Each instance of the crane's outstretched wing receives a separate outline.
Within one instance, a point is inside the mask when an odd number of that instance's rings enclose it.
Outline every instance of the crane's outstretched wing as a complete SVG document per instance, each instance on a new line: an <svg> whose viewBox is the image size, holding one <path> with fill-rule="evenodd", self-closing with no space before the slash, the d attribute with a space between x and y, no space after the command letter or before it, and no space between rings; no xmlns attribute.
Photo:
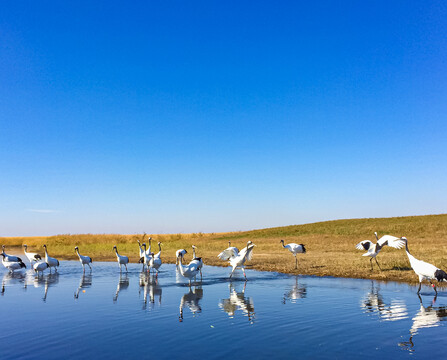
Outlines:
<svg viewBox="0 0 447 360"><path fill-rule="evenodd" d="M362 241L356 245L356 249L361 250L368 251L371 247L374 244L369 240L364 240Z"/></svg>
<svg viewBox="0 0 447 360"><path fill-rule="evenodd" d="M247 260L250 261L252 259L254 246L256 245L253 244L249 246L247 253Z"/></svg>
<svg viewBox="0 0 447 360"><path fill-rule="evenodd" d="M403 248L405 245L405 244L404 240L401 240L400 238L389 235L384 235L378 240L378 244L382 247L382 246L387 245L394 248L399 249Z"/></svg>
<svg viewBox="0 0 447 360"><path fill-rule="evenodd" d="M218 255L218 258L222 260L229 260L231 257L236 256L239 254L238 249L234 247L230 247L226 249Z"/></svg>
<svg viewBox="0 0 447 360"><path fill-rule="evenodd" d="M252 244L248 246L248 247L249 248L245 247L240 251L239 256L244 257L249 261L252 259L254 246L256 245Z"/></svg>

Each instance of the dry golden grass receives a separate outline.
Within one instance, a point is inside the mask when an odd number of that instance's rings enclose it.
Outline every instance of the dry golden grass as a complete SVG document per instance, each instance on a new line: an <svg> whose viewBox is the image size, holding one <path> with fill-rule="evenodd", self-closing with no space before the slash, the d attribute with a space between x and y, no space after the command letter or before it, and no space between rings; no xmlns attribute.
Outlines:
<svg viewBox="0 0 447 360"><path fill-rule="evenodd" d="M363 252L355 249L355 245L362 240L369 239L375 241L373 233L377 230L379 237L385 234L408 237L410 252L417 258L433 264L447 271L447 214L437 215L385 218L339 220L242 232L211 234L189 234L151 235L156 250L156 241L162 241L162 254L163 262L175 263L175 250L185 247L191 256L191 245L195 244L198 248L197 255L202 257L207 265L228 265L217 258L217 254L228 246L229 239L233 245L242 248L249 239L256 244L253 260L246 265L254 269L297 274L403 281L413 283L417 282L417 277L411 269L405 250L397 250L386 246L377 257L383 271L379 271L375 264L374 271L370 271L369 257L361 257ZM116 244L120 253L129 256L131 262L136 262L138 258L137 240L142 240L142 235L82 234L80 235L61 235L46 237L0 238L0 243L10 247L16 247L26 243L32 251L42 252L42 244L47 243L50 255L64 259L77 259L73 248L78 245L82 254L90 255L94 260L116 260L112 248ZM286 241L306 244L307 253L298 255L298 270L294 269L295 262L291 253L280 245L280 238Z"/></svg>

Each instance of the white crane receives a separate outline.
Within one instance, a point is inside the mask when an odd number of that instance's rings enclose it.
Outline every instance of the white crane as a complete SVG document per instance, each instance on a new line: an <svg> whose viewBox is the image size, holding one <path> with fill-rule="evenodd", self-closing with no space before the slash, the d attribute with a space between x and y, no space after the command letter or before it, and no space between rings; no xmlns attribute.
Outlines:
<svg viewBox="0 0 447 360"><path fill-rule="evenodd" d="M160 251L153 256L157 258L160 258L161 256L161 247L162 243L160 242L158 242L159 250Z"/></svg>
<svg viewBox="0 0 447 360"><path fill-rule="evenodd" d="M145 263L144 259L144 255L145 251L141 245L140 242L140 240L137 240L139 247L139 263L142 263L143 265L142 271L143 270L144 270ZM144 233L142 239L144 240L146 233Z"/></svg>
<svg viewBox="0 0 447 360"><path fill-rule="evenodd" d="M376 232L374 232L377 242L376 244L375 244L369 240L364 240L357 244L355 249L368 251L361 256L365 256L370 257L371 272L373 269L372 261L374 258L380 270L382 270L378 262L376 257L384 246L388 245L389 246L397 249L401 249L404 245L404 242L399 238L389 235L384 235L379 239Z"/></svg>
<svg viewBox="0 0 447 360"><path fill-rule="evenodd" d="M290 243L286 245L284 244L284 240L280 240L280 244L281 242L284 249L285 248L287 249L294 255L295 259L295 269L297 269L297 254L300 253L306 253L305 245L303 244Z"/></svg>
<svg viewBox="0 0 447 360"><path fill-rule="evenodd" d="M22 268L26 268L26 266L21 260L17 261L10 261L6 260L8 256L3 253L0 254L3 257L2 262L3 266L7 269L8 269L10 273L12 273L16 270L20 270Z"/></svg>
<svg viewBox="0 0 447 360"><path fill-rule="evenodd" d="M192 245L193 253L193 257L192 261L197 262L201 277L202 279L202 274L203 260L200 256L200 258L196 257L196 253L195 251L197 247L194 245Z"/></svg>
<svg viewBox="0 0 447 360"><path fill-rule="evenodd" d="M33 266L32 266L35 273L37 273L39 276L39 271L41 275L43 275L43 271L50 267L49 266L48 263L47 263L43 261L37 261L39 262L35 262Z"/></svg>
<svg viewBox="0 0 447 360"><path fill-rule="evenodd" d="M24 251L25 255L28 259L31 264L33 264L33 262L37 262L41 260L42 260L41 255L40 255L37 253L32 253L27 251L27 245L25 244L22 246L24 247Z"/></svg>
<svg viewBox="0 0 447 360"><path fill-rule="evenodd" d="M225 261L229 260L231 256L237 256L239 252L238 248L234 247L231 246L231 241L228 241L229 247L223 251L218 255L218 258Z"/></svg>
<svg viewBox="0 0 447 360"><path fill-rule="evenodd" d="M187 265L183 265L182 260L177 261L177 267L182 276L188 278L190 286L191 286L191 279L196 276L199 271L198 265L199 266L198 262L191 262ZM179 256L181 257L183 256L180 252Z"/></svg>
<svg viewBox="0 0 447 360"><path fill-rule="evenodd" d="M55 271L57 271L57 267L60 265L58 260L55 258L49 256L47 250L47 244L43 245L43 246L45 250L45 262L49 265L50 271L51 274L51 268L54 267L55 269Z"/></svg>
<svg viewBox="0 0 447 360"><path fill-rule="evenodd" d="M119 263L120 273L122 269L122 267L120 266L124 265L126 269L126 272L128 272L127 265L129 262L129 260L127 256L119 255L116 245L113 248L115 251L117 259L118 265Z"/></svg>
<svg viewBox="0 0 447 360"><path fill-rule="evenodd" d="M3 255L4 261L9 262L23 262L20 257L15 256L6 254L5 251L5 245L2 245L2 254L0 255Z"/></svg>
<svg viewBox="0 0 447 360"><path fill-rule="evenodd" d="M150 270L153 269L157 272L156 276L158 277L159 268L161 267L162 263L161 257L156 255L160 254L159 253L154 255L154 253L151 253L151 258L149 264Z"/></svg>
<svg viewBox="0 0 447 360"><path fill-rule="evenodd" d="M76 245L75 250L83 267L83 271L85 272L85 265L88 265L90 269L91 272L92 270L91 265L90 265L92 262L92 258L88 256L84 256L80 254L78 246L77 247Z"/></svg>
<svg viewBox="0 0 447 360"><path fill-rule="evenodd" d="M245 262L251 260L253 254L253 250L256 245L251 242L253 241L248 241L246 247L245 247L236 255L231 256L228 261L229 261L233 269L232 270L230 275L230 279L231 279L233 274L237 267L240 267L243 271L245 279L247 280L245 270Z"/></svg>
<svg viewBox="0 0 447 360"><path fill-rule="evenodd" d="M140 240L137 240L139 248L139 259L140 259L144 256L144 252L145 252L143 248L140 243Z"/></svg>
<svg viewBox="0 0 447 360"><path fill-rule="evenodd" d="M151 258L149 263L150 269L152 269L156 270L158 276L159 269L161 266L162 265L161 254L162 249L161 248L162 243L158 241L159 251L157 254L151 253Z"/></svg>
<svg viewBox="0 0 447 360"><path fill-rule="evenodd" d="M143 243L143 249L144 247L143 255L142 259L139 260L142 261L143 265L143 269L144 271L144 266L145 264L148 268L149 271L150 261L152 257L151 253L147 253L146 249L146 245L147 244Z"/></svg>
<svg viewBox="0 0 447 360"><path fill-rule="evenodd" d="M437 290L435 284L432 283L432 280L437 280L438 282L447 281L447 273L433 265L418 259L411 255L408 248L408 241L405 236L400 238L405 244L406 252L410 262L412 268L419 278L419 283L418 294L419 294L423 280L428 280L434 289L437 295Z"/></svg>
<svg viewBox="0 0 447 360"><path fill-rule="evenodd" d="M187 251L186 249L180 249L176 251L176 265L178 264L179 258L181 262L182 260L183 262L183 259L184 255L188 252Z"/></svg>
<svg viewBox="0 0 447 360"><path fill-rule="evenodd" d="M148 256L150 255L152 251L151 250L151 242L152 238L150 236L148 239L149 246L145 251Z"/></svg>

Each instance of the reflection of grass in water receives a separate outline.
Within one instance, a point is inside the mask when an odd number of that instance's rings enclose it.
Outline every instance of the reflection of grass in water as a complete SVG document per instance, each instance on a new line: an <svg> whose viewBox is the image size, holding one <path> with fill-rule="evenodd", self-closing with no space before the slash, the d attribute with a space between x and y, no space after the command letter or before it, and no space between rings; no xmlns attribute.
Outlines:
<svg viewBox="0 0 447 360"><path fill-rule="evenodd" d="M254 269L325 276L368 278L417 282L417 277L410 269L405 251L385 247L377 258L384 272L380 272L375 265L373 273L370 269L369 258L361 256L362 252L355 249L355 244L364 239L375 240L373 233L377 230L379 237L385 234L408 237L410 250L415 257L447 270L447 214L425 216L386 218L339 220L242 232L211 234L198 233L186 234L152 235L152 250L158 251L157 241L162 241L162 257L164 262L174 262L176 249L184 248L188 250L186 261L192 257L191 244L198 246L197 253L209 265L227 265L217 258L217 254L228 246L229 240L240 249L250 240L256 244L253 260L249 263ZM69 259L77 259L73 246L79 245L81 254L92 256L94 261L115 259L112 247L116 244L120 253L129 256L132 263L138 260L138 249L137 240L142 240L142 234L130 235L108 234L87 234L71 235L67 234L48 237L0 238L0 242L8 246L17 246L25 243L30 246L29 251L38 251L43 253L41 245L46 243L51 256ZM292 255L279 244L280 239L290 242L302 243L306 244L307 254L298 254L298 270L294 270L294 260Z"/></svg>

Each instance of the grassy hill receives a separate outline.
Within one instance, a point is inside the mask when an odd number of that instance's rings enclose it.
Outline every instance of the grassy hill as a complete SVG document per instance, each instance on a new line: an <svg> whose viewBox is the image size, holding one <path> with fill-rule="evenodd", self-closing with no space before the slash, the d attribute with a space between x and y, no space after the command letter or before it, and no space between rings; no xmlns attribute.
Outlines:
<svg viewBox="0 0 447 360"><path fill-rule="evenodd" d="M374 240L374 231L378 231L379 237L385 234L408 237L410 252L417 258L431 263L447 271L447 214L436 215L384 218L338 220L249 231L213 234L182 234L160 235L151 234L153 247L158 251L156 241L162 241L162 258L164 262L175 262L175 249L186 248L191 256L191 244L198 246L198 253L207 265L227 265L215 256L228 246L228 240L235 246L241 249L249 239L256 244L253 260L249 264L253 269L310 275L364 278L417 282L417 277L411 269L404 250L397 250L386 246L377 257L383 271L374 266L374 271L370 271L369 258L361 256L363 252L354 248L359 241L367 239ZM73 246L78 245L82 254L90 255L94 260L116 260L112 251L113 245L117 245L120 253L129 256L132 262L136 262L138 258L137 240L143 240L143 235L87 234L59 235L47 237L26 237L0 238L0 243L5 244L8 250L26 243L30 247L30 251L42 251L42 244L47 243L50 255L63 259L77 259ZM286 243L291 242L306 244L307 254L298 254L299 260L298 270L294 270L294 257L279 244L280 239L284 239Z"/></svg>

